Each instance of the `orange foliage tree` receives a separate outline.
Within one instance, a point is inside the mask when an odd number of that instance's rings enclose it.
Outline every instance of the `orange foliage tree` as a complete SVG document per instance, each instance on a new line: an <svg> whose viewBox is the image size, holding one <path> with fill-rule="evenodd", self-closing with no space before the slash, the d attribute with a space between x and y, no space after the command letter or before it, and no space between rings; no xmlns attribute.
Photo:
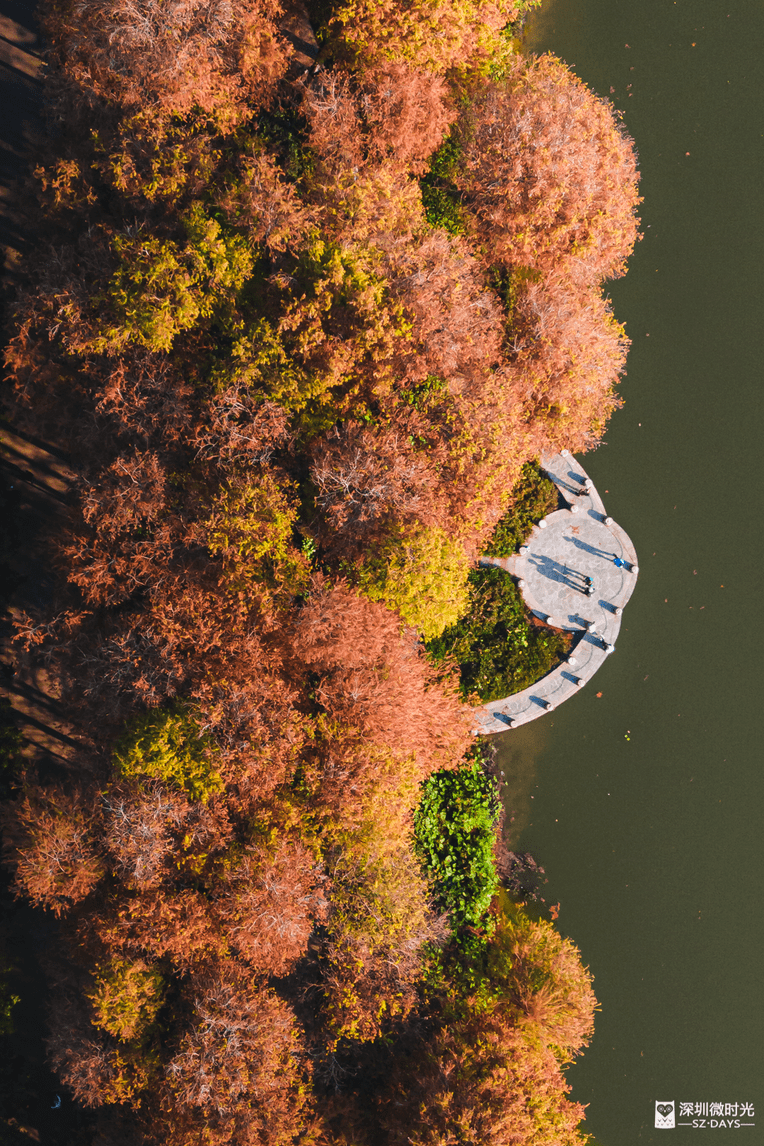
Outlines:
<svg viewBox="0 0 764 1146"><path fill-rule="evenodd" d="M6 358L12 418L68 448L78 477L56 559L60 580L54 608L19 620L20 639L43 649L56 669L84 748L64 779L31 769L4 813L6 855L18 893L62 919L49 1054L78 1101L104 1111L100 1132L108 1142L129 1108L145 1141L170 1146L275 1146L343 1140L336 1112L367 1141L574 1142L579 1109L565 1100L558 1049L586 1038L585 1006L569 1008L572 956L550 956L545 996L519 980L526 951L518 939L491 1014L434 1011L423 985L424 963L449 935L411 841L420 784L437 769L458 767L472 741L471 720L446 673L436 680L423 655L421 636L440 631L465 593L467 570L501 514L523 463L543 449L594 445L612 408L627 341L600 292L601 279L619 273L637 232L634 152L610 110L553 58L513 62L506 27L528 4L338 5L323 12L324 63L302 75L278 3L51 0L43 7L60 138L38 171L40 248L17 300ZM383 1046L400 1048L400 1064L373 1091L374 1131L346 1081L353 1070L368 1081ZM435 221L421 189L437 178L454 209L448 228Z"/></svg>
<svg viewBox="0 0 764 1146"><path fill-rule="evenodd" d="M503 79L486 86L469 106L462 120L464 162L455 169L453 178L471 206L481 238L491 246L493 260L511 266L546 271L563 267L570 276L592 283L620 275L637 236L638 177L633 146L607 101L596 95L556 57L549 55L516 61Z"/></svg>
<svg viewBox="0 0 764 1146"><path fill-rule="evenodd" d="M231 131L257 102L266 102L287 68L288 50L277 26L282 6L275 0L255 4L217 0L191 0L168 4L155 0L112 0L104 2L57 0L43 10L43 24L51 43L51 62L65 86L77 85L79 99L98 109L103 102L159 122L198 109L216 119L218 130Z"/></svg>

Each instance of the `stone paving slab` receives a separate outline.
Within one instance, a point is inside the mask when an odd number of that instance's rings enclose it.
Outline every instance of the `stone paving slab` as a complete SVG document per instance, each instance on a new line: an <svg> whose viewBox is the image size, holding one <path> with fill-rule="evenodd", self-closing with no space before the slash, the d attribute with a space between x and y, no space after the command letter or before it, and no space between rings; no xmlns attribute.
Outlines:
<svg viewBox="0 0 764 1146"><path fill-rule="evenodd" d="M518 554L505 558L483 557L480 564L498 566L517 579L524 601L535 616L555 628L571 631L576 635L567 660L534 685L514 695L475 708L477 720L476 734L488 734L520 725L551 711L583 687L614 649L621 622L621 613L636 586L638 570L636 551L624 530L607 515L604 504L584 469L566 450L559 454L541 459L541 464L568 504L553 512L537 525Z"/></svg>

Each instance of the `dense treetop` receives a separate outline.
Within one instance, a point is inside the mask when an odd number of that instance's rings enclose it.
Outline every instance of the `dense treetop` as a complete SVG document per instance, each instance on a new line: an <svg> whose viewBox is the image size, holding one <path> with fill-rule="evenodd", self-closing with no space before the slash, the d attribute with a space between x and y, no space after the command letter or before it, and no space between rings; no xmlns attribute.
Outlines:
<svg viewBox="0 0 764 1146"><path fill-rule="evenodd" d="M29 767L5 813L5 844L19 894L60 917L50 1057L75 1100L99 1111L98 1141L186 1146L401 1143L560 1146L583 1141L561 1069L589 1038L594 998L574 947L509 903L484 850L496 827L484 769L463 759L472 743L471 720L452 673L432 669L422 650L466 613L472 566L510 504L523 465L544 451L596 445L613 408L628 343L601 286L622 271L637 234L635 153L614 112L555 58L515 56L511 29L529 3L315 3L306 10L240 0L48 0L44 6L52 141L36 173L36 252L16 304L6 357L10 416L68 449L79 476L58 553L61 592L53 610L21 619L20 637L49 651L83 745L65 777ZM477 869L460 883L456 914L448 858L468 828L474 820Z"/></svg>

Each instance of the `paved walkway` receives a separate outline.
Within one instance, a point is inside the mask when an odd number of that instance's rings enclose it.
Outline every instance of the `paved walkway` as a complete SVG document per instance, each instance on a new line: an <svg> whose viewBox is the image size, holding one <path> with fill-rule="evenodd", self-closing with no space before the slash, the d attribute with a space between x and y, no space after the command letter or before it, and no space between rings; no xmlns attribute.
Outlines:
<svg viewBox="0 0 764 1146"><path fill-rule="evenodd" d="M613 650L621 621L621 612L634 590L638 573L636 552L624 530L607 515L603 502L583 468L567 450L541 460L542 467L557 486L568 506L546 516L535 528L519 553L507 558L483 557L480 564L499 566L516 579L526 603L533 614L555 628L571 631L575 634L567 660L528 689L476 708L477 734L488 734L512 728L545 714L579 691Z"/></svg>

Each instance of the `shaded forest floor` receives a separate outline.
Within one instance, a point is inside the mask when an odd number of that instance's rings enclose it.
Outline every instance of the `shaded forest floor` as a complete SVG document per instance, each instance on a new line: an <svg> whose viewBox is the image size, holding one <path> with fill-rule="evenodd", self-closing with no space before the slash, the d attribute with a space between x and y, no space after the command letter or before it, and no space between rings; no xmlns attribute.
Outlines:
<svg viewBox="0 0 764 1146"><path fill-rule="evenodd" d="M51 769L77 745L57 701L57 690L43 666L11 646L12 618L22 610L36 611L52 594L50 548L65 509L69 477L65 456L55 445L12 432L6 422L0 422L0 696L10 700L24 740L24 755ZM14 1034L2 1039L0 1050L0 1145L37 1141L45 1146L74 1146L82 1137L82 1114L63 1096L61 1109L51 1109L60 1087L46 1064L44 1051L46 983L38 957L55 938L55 924L50 916L13 899L5 872L0 877L0 958L12 968L8 987L20 1000L12 1011ZM0 250L2 254L2 286L0 300L4 316L15 292L18 275L32 240L24 227L21 187L32 157L42 144L40 45L33 0L0 0Z"/></svg>
<svg viewBox="0 0 764 1146"><path fill-rule="evenodd" d="M71 476L63 453L56 445L11 430L6 422L0 422L0 507L2 511L2 552L0 556L0 654L3 694L11 700L27 745L25 753L52 761L72 751L76 744L57 702L57 692L44 667L11 647L12 619L23 611L35 612L50 599L53 587L50 557L52 539L64 514ZM28 173L32 157L42 146L40 50L32 0L0 0L0 246L3 260L2 305L4 313L12 302L22 262L32 239L25 231L21 202L23 182Z"/></svg>

